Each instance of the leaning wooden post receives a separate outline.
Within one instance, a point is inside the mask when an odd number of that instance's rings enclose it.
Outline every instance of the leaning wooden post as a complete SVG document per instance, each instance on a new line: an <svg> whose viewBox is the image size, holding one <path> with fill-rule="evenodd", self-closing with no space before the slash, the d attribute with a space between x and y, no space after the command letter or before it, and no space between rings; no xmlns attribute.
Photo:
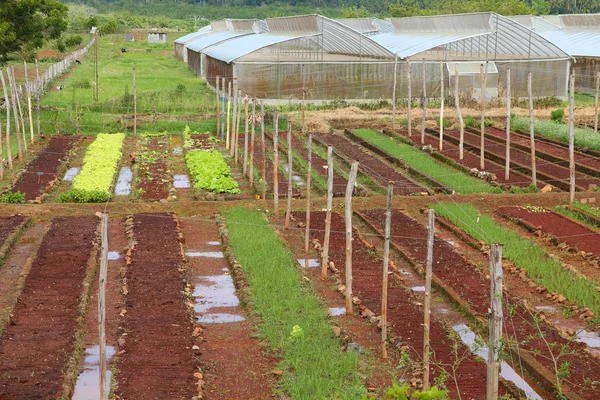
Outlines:
<svg viewBox="0 0 600 400"><path fill-rule="evenodd" d="M444 128L443 123L444 117L444 103L445 99L444 94L444 66L443 62L440 62L440 71L441 75L440 80L440 93L441 97L440 114L440 129L439 146L439 150L442 151L443 149L443 142Z"/></svg>
<svg viewBox="0 0 600 400"><path fill-rule="evenodd" d="M483 170L485 169L485 142L484 138L485 132L485 112L486 90L484 65L480 63L480 97L481 95L480 104L480 169Z"/></svg>
<svg viewBox="0 0 600 400"><path fill-rule="evenodd" d="M225 102L226 90L225 81L226 81L225 77L222 77L221 80L221 88L220 86L221 91L220 95L221 109L221 142L225 141L224 137L225 133Z"/></svg>
<svg viewBox="0 0 600 400"><path fill-rule="evenodd" d="M264 103L265 102L261 101L261 147L262 145L261 154L261 179L262 183L261 187L262 191L261 190L262 199L266 199L266 153L265 130L265 116Z"/></svg>
<svg viewBox="0 0 600 400"><path fill-rule="evenodd" d="M250 185L253 186L254 184L254 162L255 140L255 131L256 109L256 100L254 97L252 100L252 113L251 136L250 144L249 165L249 175Z"/></svg>
<svg viewBox="0 0 600 400"><path fill-rule="evenodd" d="M221 115L220 111L219 90L219 85L220 77L216 75L215 84L216 106L216 119L217 123L216 132L216 137L219 138L221 133Z"/></svg>
<svg viewBox="0 0 600 400"><path fill-rule="evenodd" d="M529 126L530 140L530 153L531 161L532 181L533 185L537 186L536 160L535 142L534 131L534 116L533 105L532 82L532 74L530 71L528 74L528 86L529 106L529 110L530 122Z"/></svg>
<svg viewBox="0 0 600 400"><path fill-rule="evenodd" d="M395 58L393 73L394 74L393 79L392 100L392 131L395 131L396 110L396 106L397 84L397 77L398 59L398 55L396 55Z"/></svg>
<svg viewBox="0 0 600 400"><path fill-rule="evenodd" d="M248 106L249 100L247 94L244 99L245 115L245 120L244 143L243 166L242 170L244 175L247 175L248 168L247 167L248 160L249 140L249 111Z"/></svg>
<svg viewBox="0 0 600 400"><path fill-rule="evenodd" d="M435 225L435 211L432 209L428 209L428 235L426 259L426 279L425 288L424 311L424 333L423 366L423 386L424 390L429 389L429 380L430 372L429 368L430 360L430 317L431 295L432 268Z"/></svg>
<svg viewBox="0 0 600 400"><path fill-rule="evenodd" d="M18 113L17 111L15 91L12 84L13 79L11 73L10 68L8 68L7 73L9 81L9 85L11 86L11 99L13 110L13 115L15 123L15 128L17 141L18 153L18 161L22 161L23 157L21 143L21 136L19 123L18 118Z"/></svg>
<svg viewBox="0 0 600 400"><path fill-rule="evenodd" d="M346 189L345 198L345 224L346 236L345 259L345 298L346 314L353 315L352 298L352 283L353 279L352 268L352 243L353 239L352 210L352 197L358 170L358 161L354 161L351 166L349 178Z"/></svg>
<svg viewBox="0 0 600 400"><path fill-rule="evenodd" d="M134 104L134 127L133 132L134 130L134 136L137 136L137 95L136 74L136 68L133 68L133 84Z"/></svg>
<svg viewBox="0 0 600 400"><path fill-rule="evenodd" d="M307 168L306 189L306 211L305 234L305 246L304 250L307 254L309 250L310 234L310 227L311 187L312 160L312 141L313 137L312 134L309 134L308 139L308 153L307 160L308 164Z"/></svg>
<svg viewBox="0 0 600 400"><path fill-rule="evenodd" d="M27 64L25 60L24 62L24 67L25 79L26 83L25 86L27 98L28 108L29 125L30 131L30 143L34 144L34 129L32 113L32 109L31 90L29 83Z"/></svg>
<svg viewBox="0 0 600 400"><path fill-rule="evenodd" d="M421 140L421 144L424 145L425 143L425 136L426 122L427 104L426 85L426 81L425 62L423 62L423 69L422 73L423 85L423 112L422 119Z"/></svg>
<svg viewBox="0 0 600 400"><path fill-rule="evenodd" d="M274 151L273 162L273 184L274 206L274 214L278 216L279 206L279 200L278 167L278 160L279 156L278 149L278 112L274 111L273 121L274 125L273 140Z"/></svg>
<svg viewBox="0 0 600 400"><path fill-rule="evenodd" d="M288 160L288 177L287 200L287 204L284 227L288 230L291 217L292 207L292 199L293 177L293 169L292 162L293 164L292 143L292 122L288 120L287 142Z"/></svg>
<svg viewBox="0 0 600 400"><path fill-rule="evenodd" d="M382 293L381 306L381 321L382 327L381 338L382 358L387 359L387 312L388 290L389 253L391 229L392 203L393 193L393 182L389 181L388 185L387 208L386 215L385 230L384 245L383 268Z"/></svg>
<svg viewBox="0 0 600 400"><path fill-rule="evenodd" d="M37 85L36 90L36 97L37 119L37 130L38 138L41 134L40 121L40 93L43 89L43 85L41 83L39 73L38 61L37 59L35 60L36 70Z"/></svg>
<svg viewBox="0 0 600 400"><path fill-rule="evenodd" d="M7 109L6 135L7 157L9 169L12 170L13 168L13 163L11 151L10 130L10 109L11 105L7 90L3 72L0 69L0 80L2 83L5 101ZM0 152L1 155L1 149Z"/></svg>
<svg viewBox="0 0 600 400"><path fill-rule="evenodd" d="M333 150L332 146L328 146L327 150L328 170L328 180L327 182L328 186L327 199L326 212L325 229L322 254L321 273L321 279L324 280L327 278L327 271L329 259L328 252L329 254L329 247L331 227L331 221L333 197Z"/></svg>
<svg viewBox="0 0 600 400"><path fill-rule="evenodd" d="M572 204L575 199L575 168L574 145L574 116L575 112L574 103L574 81L575 79L574 70L572 67L571 72L569 86L569 161L570 183L570 203Z"/></svg>
<svg viewBox="0 0 600 400"><path fill-rule="evenodd" d="M508 181L510 174L510 142L511 136L510 132L511 118L511 80L510 69L508 69L507 72L506 82L507 88L506 87L507 93L506 92L507 100L507 107L506 130L506 144L505 167L505 180Z"/></svg>
<svg viewBox="0 0 600 400"><path fill-rule="evenodd" d="M20 117L22 131L22 143L24 151L27 151L28 148L26 136L26 128L23 107L21 103L22 93L22 86L17 87L16 82L16 76L14 72L14 67L13 69L12 75L13 77L13 83L15 87L15 92L17 100L18 109Z"/></svg>
<svg viewBox="0 0 600 400"><path fill-rule="evenodd" d="M489 317L489 337L487 371L486 400L497 400L499 396L498 390L499 372L500 363L499 356L501 347L503 312L502 306L503 288L502 249L502 244L491 244L490 261L491 311Z"/></svg>
<svg viewBox="0 0 600 400"><path fill-rule="evenodd" d="M459 147L459 158L461 161L464 157L464 123L460 106L459 81L459 77L458 64L455 63L455 100L456 110L459 121L460 126Z"/></svg>
<svg viewBox="0 0 600 400"><path fill-rule="evenodd" d="M24 121L20 101L19 94L16 82L14 67L9 68L10 72L9 78L11 86L11 96L13 96L13 104L15 121L17 136L17 141L19 148L23 147L23 150L27 151L26 141L24 144L21 136L22 134L24 138L25 132ZM19 160L22 161L22 150L19 150ZM19 116L20 120L21 124L19 124Z"/></svg>
<svg viewBox="0 0 600 400"><path fill-rule="evenodd" d="M99 276L98 305L98 329L99 333L100 359L100 365L99 369L100 377L100 400L107 400L106 385L106 372L107 368L106 363L106 337L105 326L106 304L106 290L108 266L108 215L103 212L101 220L101 254Z"/></svg>
<svg viewBox="0 0 600 400"><path fill-rule="evenodd" d="M226 121L226 150L230 150L230 121L231 101L232 87L231 82L231 80L228 84L227 108Z"/></svg>
<svg viewBox="0 0 600 400"><path fill-rule="evenodd" d="M408 136L412 136L412 66L410 61L407 62L408 75L407 79L408 91L408 101L407 120Z"/></svg>
<svg viewBox="0 0 600 400"><path fill-rule="evenodd" d="M239 138L241 121L242 107L242 90L238 89L238 103L239 101L238 110L238 114L236 117L236 121L235 142L235 162L236 166L238 164L239 148Z"/></svg>
<svg viewBox="0 0 600 400"><path fill-rule="evenodd" d="M236 78L234 78L233 87L233 104L232 121L231 142L230 152L230 156L233 157L236 150L235 148L236 144L235 142L236 136L236 130L237 108L238 103L237 98L237 85Z"/></svg>
<svg viewBox="0 0 600 400"><path fill-rule="evenodd" d="M598 100L600 88L600 72L598 72L596 76L595 87L594 111L595 109L594 117L594 132L598 134Z"/></svg>

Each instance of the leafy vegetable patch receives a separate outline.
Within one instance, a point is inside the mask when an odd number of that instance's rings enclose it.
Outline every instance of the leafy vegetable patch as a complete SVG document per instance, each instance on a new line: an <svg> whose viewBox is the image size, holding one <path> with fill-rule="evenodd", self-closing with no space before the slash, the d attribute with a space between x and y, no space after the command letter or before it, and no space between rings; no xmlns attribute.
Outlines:
<svg viewBox="0 0 600 400"><path fill-rule="evenodd" d="M219 151L213 150L195 150L187 153L185 157L186 164L195 181L194 186L195 188L216 193L225 193L236 194L240 193L239 185L232 177L230 168Z"/></svg>

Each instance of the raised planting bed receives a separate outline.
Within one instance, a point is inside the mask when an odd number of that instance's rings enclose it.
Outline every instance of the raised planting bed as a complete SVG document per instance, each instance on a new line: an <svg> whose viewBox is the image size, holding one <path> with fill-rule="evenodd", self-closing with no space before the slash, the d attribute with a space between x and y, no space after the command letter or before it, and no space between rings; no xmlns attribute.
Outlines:
<svg viewBox="0 0 600 400"><path fill-rule="evenodd" d="M563 391L571 398L581 398L592 399L595 394L593 381L600 378L600 374L594 366L598 363L598 359L589 353L586 345L562 336L558 330L544 321L537 311L529 309L518 297L511 295L514 288L508 287L503 303L506 329L503 334L507 340L508 360L517 368L525 367L529 373L549 391L555 392L556 368L566 362L569 368L567 378L563 377ZM485 325L488 317L490 298L490 286L486 273L459 254L454 247L457 243L451 244L441 238L436 234L434 239L433 258L433 286L448 297L470 316L478 319ZM398 210L392 212L391 243L420 274L424 273L423 268L426 259L427 245L427 228ZM378 234L383 235L385 216L385 210L359 211L358 215L375 229Z"/></svg>
<svg viewBox="0 0 600 400"><path fill-rule="evenodd" d="M19 179L12 188L10 192L19 192L23 193L26 201L42 200L39 198L49 191L58 178L59 168L66 159L72 147L79 139L74 136L52 136L46 148L39 153L34 160L29 163L26 171L21 174Z"/></svg>
<svg viewBox="0 0 600 400"><path fill-rule="evenodd" d="M232 255L237 261L237 268L247 277L249 305L260 321L258 327L259 337L265 341L273 354L281 359L278 368L282 371L277 387L278 391L284 392L288 398L299 399L317 398L322 399L361 399L367 392L359 372L359 353L354 351L342 352L342 342L333 336L327 313L311 287L304 282L301 272L296 268L296 262L262 213L239 208L224 211L228 232L229 243L233 249Z"/></svg>
<svg viewBox="0 0 600 400"><path fill-rule="evenodd" d="M168 169L169 147L169 138L166 133L152 134L142 134L140 151L136 156L136 162L137 166L136 175L136 195L144 201L156 201L169 198L169 190L172 178Z"/></svg>
<svg viewBox="0 0 600 400"><path fill-rule="evenodd" d="M414 194L427 193L427 189L420 184L400 173L397 170L366 151L361 147L351 142L343 136L335 134L320 134L314 138L325 146L329 145L333 146L335 154L349 163L355 161L359 161L359 170L373 180L381 187L387 188L388 183L391 181L395 183L395 194L402 195L410 195ZM372 190L377 190L373 187Z"/></svg>
<svg viewBox="0 0 600 400"><path fill-rule="evenodd" d="M184 290L186 286L184 279L183 263L176 222L171 214L161 213L157 214L134 214L133 219L133 239L135 244L127 260L125 312L120 313L123 317L119 326L123 327L128 336L121 336L125 341L120 343L119 351L124 350L115 362L117 371L115 392L121 399L190 399L198 394L194 374L197 370L196 353L192 348L195 344L190 312L185 303Z"/></svg>
<svg viewBox="0 0 600 400"><path fill-rule="evenodd" d="M592 230L575 222L568 218L544 208L536 207L502 207L496 211L498 214L521 223L530 230L534 231L541 230L542 234L548 234L554 236L556 244L564 243L578 250L600 257L600 232Z"/></svg>
<svg viewBox="0 0 600 400"><path fill-rule="evenodd" d="M452 169L446 164L442 164L423 152L411 146L395 140L381 133L367 129L358 129L348 132L350 137L357 141L361 141L363 145L400 167L407 168L410 174L416 178L437 189L447 193L457 192L466 194L479 193L501 193L502 189L492 186L486 182Z"/></svg>
<svg viewBox="0 0 600 400"><path fill-rule="evenodd" d="M83 297L87 298L89 281L84 286L84 279L88 271L88 264L95 263L94 241L98 219L92 215L78 217L57 217L52 220L50 230L44 237L11 317L11 321L0 340L0 399L45 399L66 398L70 390L64 383L71 377L66 373L74 373L74 368L68 365L76 345L76 331L80 322L80 302Z"/></svg>
<svg viewBox="0 0 600 400"><path fill-rule="evenodd" d="M14 215L6 217L0 217L0 269L3 262L8 255L13 244L17 239L19 234L23 229L28 219L21 215Z"/></svg>
<svg viewBox="0 0 600 400"><path fill-rule="evenodd" d="M572 204L568 206L557 206L556 209L558 212L576 219L599 230L600 228L600 208L586 204L582 204L577 201Z"/></svg>
<svg viewBox="0 0 600 400"><path fill-rule="evenodd" d="M226 194L235 195L240 193L239 185L231 175L231 169L225 160L222 154L217 150L194 150L186 153L185 158L188 169L194 180L193 187L202 192L209 192L219 194Z"/></svg>
<svg viewBox="0 0 600 400"><path fill-rule="evenodd" d="M459 398L458 392L464 398L483 399L486 391L485 379L486 373L484 364L469 354L469 350L458 339L450 337L446 327L432 315L430 331L432 359L431 378L433 382L445 372L446 378L445 384L450 391L450 398ZM419 299L412 295L411 288L404 286L402 279L392 272L388 289L388 320L391 342L399 347L406 346L408 356L411 362L418 363L422 358L424 334L423 327L423 319L424 311ZM381 277L383 265L382 259L375 254L372 247L363 242L361 232L354 228L352 253L353 271L353 296L360 298L360 304L377 315L381 314ZM339 271L341 277L345 277L345 223L343 218L334 212L332 216L329 257ZM311 212L311 237L323 243L325 223L325 212ZM303 221L305 213L296 213L296 218ZM502 395L508 391L501 384ZM451 368L456 367L455 374Z"/></svg>
<svg viewBox="0 0 600 400"><path fill-rule="evenodd" d="M99 134L92 144L87 148L83 162L83 166L80 172L73 180L73 188L69 192L61 194L60 201L65 202L87 203L88 202L104 202L110 200L114 178L120 160L122 155L122 149L125 135L121 133L115 134Z"/></svg>

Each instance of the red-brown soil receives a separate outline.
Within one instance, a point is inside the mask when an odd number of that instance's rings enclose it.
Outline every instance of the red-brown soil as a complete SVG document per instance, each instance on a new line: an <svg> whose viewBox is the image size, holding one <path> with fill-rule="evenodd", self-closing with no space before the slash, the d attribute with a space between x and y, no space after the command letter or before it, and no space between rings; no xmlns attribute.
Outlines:
<svg viewBox="0 0 600 400"><path fill-rule="evenodd" d="M521 220L529 225L539 229L544 233L548 233L556 237L559 242L564 242L568 245L582 251L600 256L600 233L596 232L565 217L552 211L546 210L543 212L534 212L522 207L502 207L497 210L498 214L511 219Z"/></svg>
<svg viewBox="0 0 600 400"><path fill-rule="evenodd" d="M420 360L422 356L423 342L423 308L412 295L410 289L404 286L400 280L393 278L388 289L388 322L393 333L401 339L402 343L410 348L410 356L412 360ZM380 314L382 261L362 240L359 232L354 229L352 254L353 266L353 294L361 299L361 303L377 314ZM485 398L486 387L485 383L486 377L485 365L468 354L469 349L458 343L458 355L467 354L463 360L458 362L456 380L463 399L480 399ZM441 364L452 365L457 359L452 351L454 343L449 337L445 327L432 316L430 336L433 358L432 379L438 377L441 371ZM342 277L345 273L345 223L342 217L334 213L332 218L329 257L340 271ZM323 242L325 212L312 212L311 217L311 235ZM455 385L451 385L453 375L449 369L450 375L448 386L452 398L458 398ZM298 214L299 219L305 218L303 214ZM501 392L507 392L502 385Z"/></svg>
<svg viewBox="0 0 600 400"><path fill-rule="evenodd" d="M242 304L230 307L213 307L206 312L231 314L244 317L245 321L203 324L200 362L206 383L204 390L206 399L267 399L272 397L273 373L275 360L263 352L259 341L256 336L256 330ZM222 250L215 221L187 219L181 222L181 230L184 235L187 252L217 252ZM229 275L228 264L225 258L201 257L187 257L188 269L192 286L199 283L206 285L202 278Z"/></svg>
<svg viewBox="0 0 600 400"><path fill-rule="evenodd" d="M36 158L27 166L27 170L22 174L17 182L10 191L15 192L23 192L27 200L33 200L45 191L48 185L57 178L58 169L61 163L73 146L80 138L73 136L52 136L46 148L38 154Z"/></svg>
<svg viewBox="0 0 600 400"><path fill-rule="evenodd" d="M25 219L25 217L21 215L15 215L11 216L5 217L0 217L0 247L1 247L10 234L14 231L16 227L20 225Z"/></svg>
<svg viewBox="0 0 600 400"><path fill-rule="evenodd" d="M86 273L88 261L96 233L97 218L92 216L80 217L57 217L53 219L49 232L44 238L18 301L15 307L11 321L0 342L0 399L53 399L58 397L61 393L65 363L73 351L74 333L79 315L78 305L83 290L87 290L81 286Z"/></svg>
<svg viewBox="0 0 600 400"><path fill-rule="evenodd" d="M127 268L126 275L129 293L126 297L126 312L122 322L127 334L125 345L119 350L125 350L118 362L119 369L117 394L124 400L151 399L189 399L197 393L193 376L197 365L192 348L193 344L191 333L193 329L189 313L184 303L183 291L185 287L182 273L178 269L183 264L176 229L176 223L171 214L161 213L159 214L135 214L133 218L134 226L134 237L137 242L132 253L132 263Z"/></svg>
<svg viewBox="0 0 600 400"><path fill-rule="evenodd" d="M395 192L399 195L409 195L428 191L425 188L414 182L398 172L398 170L390 166L369 153L362 147L353 143L341 135L331 134L320 134L317 138L325 144L333 146L335 152L350 160L359 162L359 169L383 187L387 187L388 183L391 181L395 183Z"/></svg>
<svg viewBox="0 0 600 400"><path fill-rule="evenodd" d="M155 201L165 199L169 196L169 188L172 178L167 172L167 160L170 156L169 151L169 136L165 136L142 138L142 147L140 157L140 163L138 167L138 177L141 181L136 185L144 191L141 195L142 200L149 201Z"/></svg>
<svg viewBox="0 0 600 400"><path fill-rule="evenodd" d="M586 399L597 399L597 391L593 388L592 381L600 381L600 362L585 351L586 345L565 339L553 328L542 322L534 323L532 314L519 304L517 299L506 293L504 304L504 315L509 319L504 323L511 328L505 332L509 339L519 344L520 352L534 357L538 362L549 370L555 371L547 343L556 343L552 349L553 354L557 356L562 346L568 346L572 353L559 357L560 362L570 362L569 383L576 393ZM433 253L433 274L466 301L475 313L486 318L490 302L490 283L477 268L455 252L451 244L435 237ZM392 215L391 242L421 264L425 264L427 229L400 211L394 210ZM377 229L382 232L385 222L385 212L381 210L371 210L359 212ZM520 365L519 360L513 360L513 365ZM539 338L540 333L544 339Z"/></svg>

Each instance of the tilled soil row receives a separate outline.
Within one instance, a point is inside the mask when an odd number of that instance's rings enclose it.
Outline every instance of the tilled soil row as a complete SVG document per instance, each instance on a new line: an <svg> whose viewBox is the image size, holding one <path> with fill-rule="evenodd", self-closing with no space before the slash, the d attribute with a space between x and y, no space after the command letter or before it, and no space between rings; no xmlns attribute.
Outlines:
<svg viewBox="0 0 600 400"><path fill-rule="evenodd" d="M25 223L26 217L19 215L14 215L6 217L0 217L0 268L4 259L7 255L13 243L4 243L15 237L15 232L21 224Z"/></svg>
<svg viewBox="0 0 600 400"><path fill-rule="evenodd" d="M62 394L65 377L66 364L74 351L75 333L79 318L79 302L83 292L88 290L81 287L88 268L88 263L96 235L97 218L93 216L57 217L52 220L49 232L45 235L13 313L13 317L0 342L0 399L55 399Z"/></svg>
<svg viewBox="0 0 600 400"><path fill-rule="evenodd" d="M551 379L555 369L553 358L558 358L560 364L567 361L570 366L567 386L580 398L589 399L597 399L597 391L592 383L600 381L600 361L586 351L587 345L566 339L555 329L536 317L509 293L505 295L504 314L508 319L505 323L511 327L504 332L512 346L519 345L511 352L513 357L518 353L533 360L549 372L545 377ZM433 266L434 276L455 293L470 310L465 310L486 319L490 302L490 281L473 265L458 254L450 244L436 236L433 252ZM427 229L417 222L400 211L394 210L392 215L391 236L391 244L420 264L425 264L427 243ZM361 216L379 232L383 232L385 221L385 212L381 210L360 211ZM543 378L544 371L529 371L535 373L537 379ZM520 365L520 359L513 358L513 365ZM571 350L565 354L559 355L564 348Z"/></svg>
<svg viewBox="0 0 600 400"><path fill-rule="evenodd" d="M445 326L432 316L430 336L433 356L431 380L438 378L444 369L450 376L448 386L452 398L458 398L456 385L463 399L485 399L486 387L486 373L485 364L476 360L462 344L454 342L448 335ZM398 278L393 280L388 289L388 322L390 331L399 338L399 347L408 346L410 358L414 360L421 360L423 345L423 307ZM354 228L352 253L353 267L353 295L357 296L365 306L376 314L381 314L381 278L383 261L377 256L373 254L373 250L362 241L360 233ZM345 273L345 223L342 217L334 213L332 218L329 257L340 271L342 277ZM312 212L311 236L322 243L325 221L325 212ZM456 344L458 357L465 355L464 359L459 362L453 348ZM306 216L299 212L296 217L301 220ZM451 365L457 367L456 374L452 374ZM508 391L501 384L502 395ZM455 378L457 385L450 384Z"/></svg>
<svg viewBox="0 0 600 400"><path fill-rule="evenodd" d="M46 148L38 154L36 158L30 162L25 171L10 191L15 192L21 192L25 194L26 200L35 200L39 196L48 190L57 179L57 173L62 161L66 157L73 146L80 139L74 136L52 136Z"/></svg>
<svg viewBox="0 0 600 400"><path fill-rule="evenodd" d="M134 214L133 219L133 233L135 245L130 252L126 274L127 289L122 324L127 334L120 343L117 364L118 369L116 393L120 399L128 400L145 399L184 399L188 400L197 394L194 376L197 365L196 357L192 348L194 344L192 336L193 326L183 294L185 287L183 263L176 222L170 213L158 214Z"/></svg>
<svg viewBox="0 0 600 400"><path fill-rule="evenodd" d="M149 201L155 201L165 199L169 196L169 188L172 178L167 171L168 169L167 160L170 156L169 151L169 136L162 136L158 137L143 138L141 151L139 156L140 160L137 171L138 177L141 181L136 186L144 190L141 196L142 200Z"/></svg>

